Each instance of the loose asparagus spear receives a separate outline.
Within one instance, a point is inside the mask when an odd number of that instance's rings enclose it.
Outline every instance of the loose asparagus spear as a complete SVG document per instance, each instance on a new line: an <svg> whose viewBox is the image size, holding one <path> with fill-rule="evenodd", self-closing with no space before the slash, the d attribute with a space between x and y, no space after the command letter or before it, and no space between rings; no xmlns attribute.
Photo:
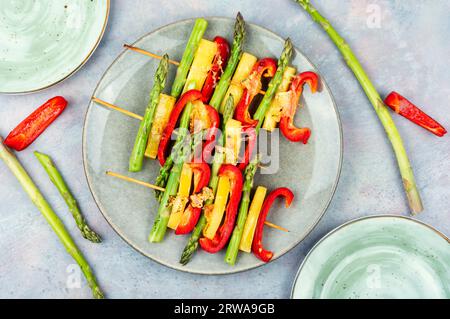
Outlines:
<svg viewBox="0 0 450 319"><path fill-rule="evenodd" d="M182 147L179 143L179 147L176 152L177 154L175 158L173 158L174 164L170 172L165 190L162 195L158 213L149 237L149 242L161 242L165 235L170 215L171 210L170 197L175 196L177 193L182 166L191 153L191 143L186 143L186 133L182 143L183 143ZM189 119L192 108L192 103L188 103L184 112Z"/></svg>
<svg viewBox="0 0 450 319"><path fill-rule="evenodd" d="M205 19L198 18L200 19L196 19L195 23L186 47L179 65L177 69L176 76L172 86L171 95L176 98L178 98L182 91L186 81L187 75L194 58L195 53L207 27L208 23Z"/></svg>
<svg viewBox="0 0 450 319"><path fill-rule="evenodd" d="M3 145L3 138L0 137L0 157L15 176L33 203L40 211L60 240L69 254L72 256L79 265L82 271L85 276L95 298L99 299L104 298L104 296L98 285L95 277L88 263L59 218L45 199L40 191L13 153Z"/></svg>
<svg viewBox="0 0 450 319"><path fill-rule="evenodd" d="M37 158L49 176L51 181L56 187L64 199L83 237L88 240L95 243L101 243L101 237L97 233L90 229L84 217L81 213L75 199L71 193L62 176L56 167L53 161L48 155L35 151L34 153Z"/></svg>
<svg viewBox="0 0 450 319"><path fill-rule="evenodd" d="M204 227L206 226L206 218L204 214L202 214L199 219L196 226L193 231L190 238L183 251L180 260L180 264L186 265L190 260L198 248L198 240L199 240ZM218 173L221 166L224 161L225 155L223 152L216 152L213 161L211 175L209 185L215 195L218 184L219 176L218 178ZM225 126L227 121L233 117L234 111L234 101L232 96L230 95L225 104L224 109L222 127L222 132L225 132ZM218 146L224 146L226 138L225 134L222 134L220 139L217 143ZM210 200L205 203L205 206L211 204L213 200Z"/></svg>
<svg viewBox="0 0 450 319"><path fill-rule="evenodd" d="M232 77L235 71L241 57L243 51L242 50L245 38L245 22L241 14L238 12L236 19L234 30L234 35L232 47L231 54L224 72L223 73L220 78L220 80L216 87L213 95L210 101L210 105L217 109L219 108L225 95L230 83Z"/></svg>
<svg viewBox="0 0 450 319"><path fill-rule="evenodd" d="M311 5L309 0L295 0L312 18L316 22L323 28L337 47L343 56L348 66L353 72L361 85L374 108L385 130L394 150L397 160L411 211L413 215L420 213L423 209L421 199L415 181L414 175L402 139L388 110L374 86L350 47L346 42L336 31L326 18L324 17Z"/></svg>
<svg viewBox="0 0 450 319"><path fill-rule="evenodd" d="M269 108L275 94L282 80L283 74L291 59L293 51L292 41L288 38L285 42L283 51L278 61L278 65L276 73L269 83L268 88L254 115L254 119L259 120L256 129L258 133L263 123L264 118Z"/></svg>
<svg viewBox="0 0 450 319"><path fill-rule="evenodd" d="M238 254L239 250L239 246L241 239L244 226L246 221L250 203L250 194L253 187L253 181L259 162L259 158L255 157L248 165L245 171L245 180L243 188L243 193L241 201L236 225L229 243L227 249L225 256L225 260L228 264L233 265L235 264Z"/></svg>
<svg viewBox="0 0 450 319"><path fill-rule="evenodd" d="M168 71L168 62L169 58L166 53L161 60L154 76L154 84L150 93L150 97L143 120L142 120L136 137L134 146L129 161L129 172L137 172L141 170L146 146L153 121L155 111L160 98L160 94L164 89Z"/></svg>

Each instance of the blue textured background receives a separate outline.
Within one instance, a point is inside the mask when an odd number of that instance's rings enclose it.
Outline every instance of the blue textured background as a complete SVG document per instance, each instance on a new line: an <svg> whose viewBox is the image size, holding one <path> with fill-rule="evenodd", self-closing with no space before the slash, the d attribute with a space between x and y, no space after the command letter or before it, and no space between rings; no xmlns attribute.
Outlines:
<svg viewBox="0 0 450 319"><path fill-rule="evenodd" d="M64 95L71 103L63 115L26 151L19 154L20 159L73 234L78 234L63 202L31 153L35 149L52 155L59 165L90 223L104 238L104 244L94 245L76 236L76 240L95 270L101 285L108 297L173 298L219 297L224 298L287 298L297 269L305 255L315 242L333 228L351 219L372 214L409 214L395 160L386 136L362 90L327 37L293 1L254 0L248 1L179 1L113 0L108 28L100 46L85 66L71 78L43 92L22 96L0 96L0 135L5 137L12 128L40 104L55 95ZM162 266L140 255L119 238L103 219L89 192L83 170L81 151L81 138L84 115L93 89L106 69L122 50L122 44L133 42L139 37L158 27L180 19L196 16L233 16L240 10L247 21L262 25L285 37L290 36L294 42L317 66L333 92L343 121L344 137L344 162L340 183L332 204L320 223L305 241L285 256L267 266L240 274L225 276L206 276L186 274ZM345 37L356 53L382 95L394 89L409 97L445 126L449 127L450 72L448 68L450 21L450 1L420 1L318 0L313 1ZM79 289L67 288L68 268L73 262L5 165L0 165L0 298L89 298L91 294L84 281ZM426 210L417 218L436 227L446 234L450 235L450 142L447 137L439 139L397 116L395 120L404 139ZM367 27L374 2L381 10L380 28Z"/></svg>

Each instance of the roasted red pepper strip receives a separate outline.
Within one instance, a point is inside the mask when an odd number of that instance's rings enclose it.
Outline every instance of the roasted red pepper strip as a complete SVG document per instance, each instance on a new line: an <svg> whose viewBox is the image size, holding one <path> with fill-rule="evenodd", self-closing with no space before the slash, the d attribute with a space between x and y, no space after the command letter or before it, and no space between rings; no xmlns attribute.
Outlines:
<svg viewBox="0 0 450 319"><path fill-rule="evenodd" d="M284 114L281 116L280 125L280 129L284 136L289 140L293 142L302 142L304 145L308 142L311 132L309 128L298 128L294 126L294 120L296 111L303 91L303 87L306 82L309 85L312 93L315 93L317 90L319 79L317 75L313 72L305 72L298 75L293 79L290 90L291 94L291 103L283 110Z"/></svg>
<svg viewBox="0 0 450 319"><path fill-rule="evenodd" d="M4 142L4 144L13 149L20 151L28 147L64 110L67 106L67 102L62 96L56 96L43 104L19 124L7 137Z"/></svg>
<svg viewBox="0 0 450 319"><path fill-rule="evenodd" d="M248 164L252 155L254 149L256 145L256 140L257 136L256 131L254 127L248 127L244 128L243 133L247 138L247 146L246 146L243 160L238 164L238 168L242 171L244 171Z"/></svg>
<svg viewBox="0 0 450 319"><path fill-rule="evenodd" d="M161 165L163 166L166 160L166 150L168 146L171 139L171 136L175 127L179 117L185 106L189 103L202 98L202 93L197 90L190 90L183 94L174 107L170 115L169 120L165 129L162 134L161 139L158 150L158 159Z"/></svg>
<svg viewBox="0 0 450 319"><path fill-rule="evenodd" d="M206 237L200 238L199 242L201 247L207 252L212 253L216 253L224 248L230 237L234 228L237 212L241 198L243 183L243 179L241 171L236 166L229 164L223 164L219 171L219 176L225 176L229 178L231 188L228 203L226 209L225 218L223 223L212 240Z"/></svg>
<svg viewBox="0 0 450 319"><path fill-rule="evenodd" d="M252 101L254 97L258 94L261 89L262 84L261 82L261 78L263 75L267 77L273 77L276 72L277 68L277 63L274 59L270 58L265 58L258 61L253 67L252 71L247 79L242 83L245 88L242 96L239 102L236 107L235 114L235 118L239 121L246 126L255 126L258 124L258 120L252 119L249 113L249 108Z"/></svg>
<svg viewBox="0 0 450 319"><path fill-rule="evenodd" d="M256 228L255 233L252 244L252 250L255 255L260 259L265 262L269 262L273 256L273 252L265 250L262 243L263 233L265 222L269 211L273 203L277 197L284 197L285 201L286 209L290 206L294 198L293 192L290 189L282 187L284 188L278 188L274 190L268 195L263 204Z"/></svg>
<svg viewBox="0 0 450 319"><path fill-rule="evenodd" d="M440 124L421 110L415 105L405 98L396 92L391 92L386 98L384 102L388 106L397 113L401 115L409 120L414 123L422 127L436 135L440 137L444 136L447 132L445 128Z"/></svg>
<svg viewBox="0 0 450 319"><path fill-rule="evenodd" d="M176 235L181 235L190 233L196 225L200 216L202 209L198 207L194 207L190 203L183 213L180 221L175 232ZM194 176L194 194L199 193L202 189L208 185L210 178L210 168L208 164L204 163L191 163L188 165L192 168Z"/></svg>
<svg viewBox="0 0 450 319"><path fill-rule="evenodd" d="M217 52L214 58L212 66L205 81L204 85L202 89L203 99L204 104L209 101L220 78L226 66L230 52L230 48L228 42L223 37L217 36L213 39L217 46Z"/></svg>
<svg viewBox="0 0 450 319"><path fill-rule="evenodd" d="M220 118L218 113L216 109L209 105L205 105L211 122L211 127L207 130L206 140L202 151L203 161L207 162L211 159L212 155L212 153L215 147L217 134L220 123Z"/></svg>

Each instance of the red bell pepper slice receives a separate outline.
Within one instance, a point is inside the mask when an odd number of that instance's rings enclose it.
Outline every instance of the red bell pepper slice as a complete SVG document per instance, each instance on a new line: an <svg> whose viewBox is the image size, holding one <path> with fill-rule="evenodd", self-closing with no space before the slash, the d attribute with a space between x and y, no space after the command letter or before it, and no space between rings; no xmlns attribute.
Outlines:
<svg viewBox="0 0 450 319"><path fill-rule="evenodd" d="M217 52L214 58L212 66L205 81L204 85L202 89L203 98L203 102L206 103L209 101L220 78L226 66L230 52L230 47L226 39L219 36L217 36L213 39L217 46Z"/></svg>
<svg viewBox="0 0 450 319"><path fill-rule="evenodd" d="M210 174L211 174L209 165L206 163L190 163L189 165L191 168L193 172L194 176L194 193L199 193L204 187L208 186L208 185L210 178Z"/></svg>
<svg viewBox="0 0 450 319"><path fill-rule="evenodd" d="M190 233L195 227L197 223L201 213L201 208L197 207L193 207L190 203L183 213L180 221L175 232L176 235L181 235ZM211 174L209 165L205 163L191 163L188 165L192 168L194 176L194 194L199 193L202 189L208 185L210 178L210 174Z"/></svg>
<svg viewBox="0 0 450 319"><path fill-rule="evenodd" d="M215 147L216 143L217 134L219 127L220 123L220 119L218 111L210 105L205 105L211 122L211 127L207 130L206 140L202 152L203 161L209 162L212 157L212 153Z"/></svg>
<svg viewBox="0 0 450 319"><path fill-rule="evenodd" d="M242 171L244 171L250 161L253 151L256 145L256 140L257 136L256 131L254 127L247 127L242 131L245 137L246 135L247 137L247 146L246 146L243 160L238 164L238 168Z"/></svg>
<svg viewBox="0 0 450 319"><path fill-rule="evenodd" d="M196 100L202 99L202 93L197 90L190 90L183 94L174 107L170 115L169 120L166 127L162 134L161 139L158 150L158 159L162 167L166 160L166 150L169 144L173 131L174 130L179 117L181 113L187 104Z"/></svg>
<svg viewBox="0 0 450 319"><path fill-rule="evenodd" d="M267 216L273 203L277 197L285 197L285 203L287 209L291 204L294 198L294 193L289 189L284 187L282 188L278 188L274 190L268 195L263 204L258 220L252 245L252 250L255 255L260 259L265 262L269 262L273 256L273 252L264 249L262 242L263 234L264 227Z"/></svg>
<svg viewBox="0 0 450 319"><path fill-rule="evenodd" d="M424 128L437 136L442 137L447 133L446 129L440 124L421 110L415 105L405 98L396 92L391 92L386 98L384 102L388 106L398 114L399 114L406 118L412 122Z"/></svg>
<svg viewBox="0 0 450 319"><path fill-rule="evenodd" d="M262 84L261 79L262 76L268 77L272 77L275 75L277 68L277 63L274 59L270 58L265 58L260 60L254 65L251 73L247 79L243 83L245 88L242 96L239 102L236 107L235 114L235 118L239 121L244 125L249 126L255 126L258 124L258 120L252 119L249 113L249 108L252 101L254 97L258 94L261 89Z"/></svg>
<svg viewBox="0 0 450 319"><path fill-rule="evenodd" d="M303 87L306 82L309 85L312 93L316 92L318 87L319 79L317 74L313 72L303 72L295 77L292 82L290 91L292 95L290 105L286 106L284 113L281 117L280 124L280 129L284 136L289 140L293 142L302 142L303 144L307 144L311 134L310 128L299 128L295 127L294 122L295 115L299 101L303 91Z"/></svg>
<svg viewBox="0 0 450 319"><path fill-rule="evenodd" d="M20 151L28 147L64 110L67 106L67 102L62 96L56 96L46 102L20 123L17 127L12 130L3 143L16 151Z"/></svg>
<svg viewBox="0 0 450 319"><path fill-rule="evenodd" d="M240 200L241 199L243 184L243 177L241 171L236 166L229 164L223 164L219 171L219 176L225 176L229 178L231 188L228 203L226 209L225 218L223 223L212 240L206 237L200 238L199 242L202 249L209 253L216 253L225 247L233 231Z"/></svg>

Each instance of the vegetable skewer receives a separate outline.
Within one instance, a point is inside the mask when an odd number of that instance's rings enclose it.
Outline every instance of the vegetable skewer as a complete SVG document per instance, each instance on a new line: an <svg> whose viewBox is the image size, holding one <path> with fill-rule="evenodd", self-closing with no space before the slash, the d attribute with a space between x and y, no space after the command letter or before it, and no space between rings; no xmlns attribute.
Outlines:
<svg viewBox="0 0 450 319"><path fill-rule="evenodd" d="M0 157L15 176L33 203L40 211L60 240L69 254L72 256L79 265L82 271L85 276L95 298L99 299L104 298L103 294L88 263L59 218L53 210L31 178L13 153L3 145L3 140L0 136Z"/></svg>
<svg viewBox="0 0 450 319"><path fill-rule="evenodd" d="M150 189L157 189L163 192L164 192L165 189L152 184L141 181L121 174L114 172L110 171L106 171L106 175L132 183L140 185L146 187ZM291 232L286 228L270 222L269 221L265 221L265 225L269 226L269 227L288 233Z"/></svg>
<svg viewBox="0 0 450 319"><path fill-rule="evenodd" d="M51 181L56 187L62 196L68 206L70 211L76 222L77 226L81 232L82 236L86 239L94 243L101 243L101 237L89 227L84 217L81 213L79 209L78 205L75 199L71 193L62 176L56 167L53 161L48 155L35 151L34 153L36 157L42 165L49 176Z"/></svg>
<svg viewBox="0 0 450 319"><path fill-rule="evenodd" d="M139 53L156 59L160 60L164 57L155 54L153 53L137 47L126 44L124 44L124 47L131 50ZM169 63L173 65L177 66L179 65L179 61L169 60ZM265 90L261 90L257 93L261 94L265 94ZM231 83L236 83L230 79L230 82L228 82L228 86ZM223 74L222 76L219 78L223 78ZM238 64L240 61L241 60L238 60ZM235 82L237 83L235 84L241 84L239 83ZM224 97L222 99L226 96L224 93Z"/></svg>
<svg viewBox="0 0 450 319"><path fill-rule="evenodd" d="M143 160L146 147L156 108L160 98L160 93L164 90L168 69L168 55L164 55L162 60L161 60L154 76L154 84L150 93L150 97L148 105L146 109L144 117L140 124L140 126L136 137L134 146L129 161L129 171L134 172L139 172L142 168Z"/></svg>
<svg viewBox="0 0 450 319"><path fill-rule="evenodd" d="M402 139L386 106L358 60L349 46L346 42L337 32L325 17L320 14L315 7L312 6L309 0L295 0L311 17L312 19L320 25L329 36L341 53L350 69L352 70L374 108L385 130L394 150L397 160L411 211L413 215L420 213L423 209L421 198L415 182L415 178Z"/></svg>

